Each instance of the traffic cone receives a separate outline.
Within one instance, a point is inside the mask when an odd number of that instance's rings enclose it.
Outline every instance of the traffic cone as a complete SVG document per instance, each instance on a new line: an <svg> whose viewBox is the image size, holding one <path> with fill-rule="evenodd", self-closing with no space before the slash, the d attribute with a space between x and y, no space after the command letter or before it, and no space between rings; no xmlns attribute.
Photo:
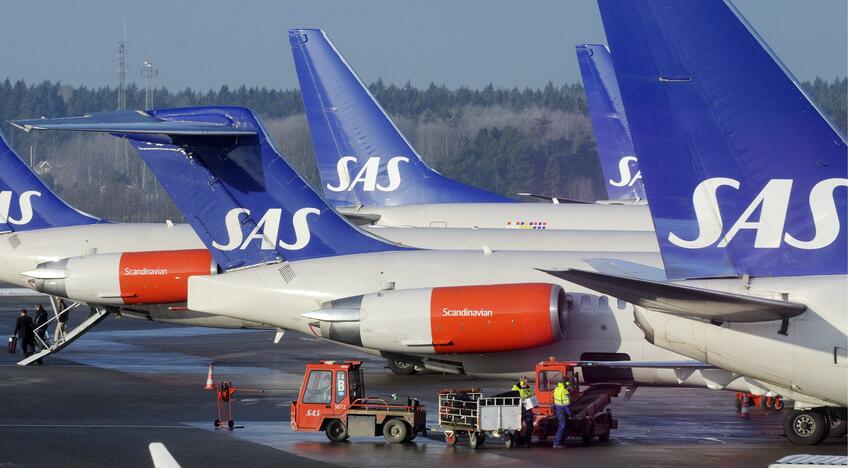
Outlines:
<svg viewBox="0 0 848 468"><path fill-rule="evenodd" d="M745 419L751 418L750 417L749 398L747 394L743 396L743 398L740 416Z"/></svg>
<svg viewBox="0 0 848 468"><path fill-rule="evenodd" d="M204 386L204 390L214 390L213 366L213 365L214 364L210 362L208 370L208 374L205 387Z"/></svg>

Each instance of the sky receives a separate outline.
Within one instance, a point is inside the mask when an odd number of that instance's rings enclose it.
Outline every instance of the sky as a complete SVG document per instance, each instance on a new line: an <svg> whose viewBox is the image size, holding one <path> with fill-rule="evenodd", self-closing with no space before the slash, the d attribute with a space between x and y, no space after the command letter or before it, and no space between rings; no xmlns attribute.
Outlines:
<svg viewBox="0 0 848 468"><path fill-rule="evenodd" d="M245 85L289 89L298 86L287 38L287 28L323 28L365 82L381 79L390 83L426 86L430 83L478 88L492 82L496 87L542 87L548 82L571 83L580 80L573 44L606 42L595 0L508 1L504 0L353 1L347 0L275 1L241 0L190 1L186 0L30 0L3 3L6 10L0 17L0 76L35 82L47 79L73 85L101 86L117 84L117 41L122 35L125 21L129 52L127 78L140 84L142 61L149 58L160 72L153 84L174 90L189 87L202 90ZM819 75L827 80L848 75L848 2L844 0L734 0L735 5L799 80L810 80Z"/></svg>

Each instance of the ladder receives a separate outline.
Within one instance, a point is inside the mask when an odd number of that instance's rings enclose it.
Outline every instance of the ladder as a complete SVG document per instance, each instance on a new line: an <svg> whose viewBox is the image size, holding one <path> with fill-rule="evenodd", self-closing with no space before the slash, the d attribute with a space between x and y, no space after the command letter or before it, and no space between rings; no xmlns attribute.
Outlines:
<svg viewBox="0 0 848 468"><path fill-rule="evenodd" d="M23 359L16 364L21 366L27 366L40 359L51 354L57 353L63 349L111 314L106 307L93 307L91 315L84 321L68 332L65 332L62 339L54 343L48 347L44 347L41 351ZM62 311L58 311L56 315L66 312L80 304L75 303ZM55 307L56 302L52 296L51 300Z"/></svg>

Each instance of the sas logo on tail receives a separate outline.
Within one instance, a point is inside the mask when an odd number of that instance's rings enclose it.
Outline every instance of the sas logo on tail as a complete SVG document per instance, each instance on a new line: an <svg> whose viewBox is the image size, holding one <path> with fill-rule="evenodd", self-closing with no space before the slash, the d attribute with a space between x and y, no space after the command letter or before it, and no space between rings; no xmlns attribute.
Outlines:
<svg viewBox="0 0 848 468"><path fill-rule="evenodd" d="M779 248L783 242L793 247L806 250L815 250L827 247L837 239L841 229L839 215L833 193L839 187L848 187L848 178L832 178L821 181L812 188L809 195L809 202L815 233L811 239L798 239L785 230L791 191L793 183L793 179L771 179L725 233L716 190L721 187L731 187L738 190L741 182L728 178L711 178L700 183L695 189L693 195L693 205L699 229L699 235L693 239L683 239L674 233L669 233L668 240L674 245L688 249L700 249L715 245L720 248L726 247L741 230L756 230L754 248Z"/></svg>
<svg viewBox="0 0 848 468"><path fill-rule="evenodd" d="M278 208L269 209L256 224L249 234L245 237L242 228L241 215L250 216L250 210L242 208L235 208L229 211L225 217L228 240L224 245L215 241L211 242L214 247L222 251L245 250L254 239L260 241L260 250L271 250L277 247L287 250L299 250L309 245L311 234L308 223L308 215L320 215L320 210L308 207L297 210L292 217L292 224L296 240L291 244L279 239L279 232L282 219L282 210Z"/></svg>
<svg viewBox="0 0 848 468"><path fill-rule="evenodd" d="M327 189L334 192L352 191L356 188L357 184L361 184L363 191L370 192L377 190L385 192L390 192L395 190L400 186L401 180L399 166L400 162L409 163L409 158L402 156L397 156L390 159L386 165L386 170L388 178L388 185L381 185L376 181L380 171L380 157L370 157L362 166L353 180L351 180L349 163L358 163L358 158L351 156L347 156L340 159L337 164L337 170L339 182L335 187L330 184L326 185Z"/></svg>
<svg viewBox="0 0 848 468"><path fill-rule="evenodd" d="M619 174L620 179L618 181L608 180L609 184L615 187L632 187L636 182L642 178L640 169L634 174L632 174L631 162L635 168L635 165L638 161L637 156L625 156L621 158L618 164Z"/></svg>
<svg viewBox="0 0 848 468"><path fill-rule="evenodd" d="M32 197L41 197L41 193L37 191L26 191L21 194L18 200L18 204L20 215L18 219L10 217L10 209L11 211L13 191L2 191L0 194L0 223L6 223L14 225L24 225L30 222L33 218Z"/></svg>

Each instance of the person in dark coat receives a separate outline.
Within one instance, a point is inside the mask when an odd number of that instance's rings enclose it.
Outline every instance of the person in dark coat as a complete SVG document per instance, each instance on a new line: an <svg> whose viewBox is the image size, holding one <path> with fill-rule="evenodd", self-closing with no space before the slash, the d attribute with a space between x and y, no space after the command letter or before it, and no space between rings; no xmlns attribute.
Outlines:
<svg viewBox="0 0 848 468"><path fill-rule="evenodd" d="M22 309L19 316L16 321L14 332L20 342L22 352L26 358L34 353L34 323L31 317L29 317L26 309Z"/></svg>
<svg viewBox="0 0 848 468"><path fill-rule="evenodd" d="M38 344L42 347L47 344L47 330L48 314L42 305L38 304L36 308L34 320L34 325L36 330L35 333L41 340Z"/></svg>

